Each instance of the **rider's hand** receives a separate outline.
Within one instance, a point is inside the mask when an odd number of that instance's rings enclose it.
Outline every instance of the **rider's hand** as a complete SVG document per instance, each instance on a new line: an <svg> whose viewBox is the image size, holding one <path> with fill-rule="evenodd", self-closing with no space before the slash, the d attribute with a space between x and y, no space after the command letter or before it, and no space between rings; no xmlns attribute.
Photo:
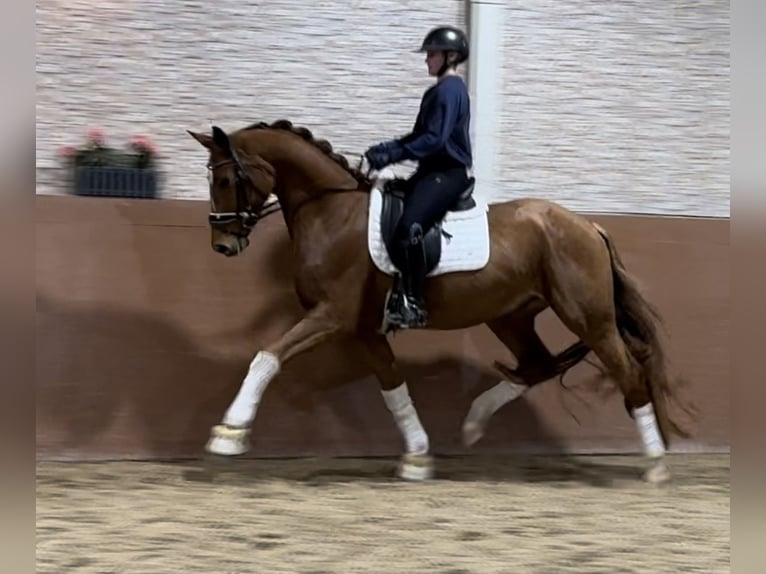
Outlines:
<svg viewBox="0 0 766 574"><path fill-rule="evenodd" d="M364 154L371 168L376 170L380 170L389 165L398 161L401 154L399 143L394 140L382 142L369 148Z"/></svg>
<svg viewBox="0 0 766 574"><path fill-rule="evenodd" d="M390 164L390 155L386 149L385 149L376 146L369 149L365 152L365 157L370 167L374 170L378 171Z"/></svg>

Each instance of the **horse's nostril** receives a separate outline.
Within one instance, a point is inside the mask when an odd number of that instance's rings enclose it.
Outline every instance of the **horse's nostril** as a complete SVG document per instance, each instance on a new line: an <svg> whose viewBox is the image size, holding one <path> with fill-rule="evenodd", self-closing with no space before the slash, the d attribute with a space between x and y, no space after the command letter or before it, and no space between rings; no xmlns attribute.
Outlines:
<svg viewBox="0 0 766 574"><path fill-rule="evenodd" d="M228 246L220 244L215 244L213 247L214 251L225 255L229 255L231 254L231 250Z"/></svg>

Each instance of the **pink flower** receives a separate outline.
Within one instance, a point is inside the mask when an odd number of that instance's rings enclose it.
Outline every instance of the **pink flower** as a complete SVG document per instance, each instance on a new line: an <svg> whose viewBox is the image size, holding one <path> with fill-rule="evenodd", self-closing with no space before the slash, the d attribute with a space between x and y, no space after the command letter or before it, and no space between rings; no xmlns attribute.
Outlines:
<svg viewBox="0 0 766 574"><path fill-rule="evenodd" d="M58 151L58 156L62 158L70 158L77 154L77 149L72 146L62 146Z"/></svg>
<svg viewBox="0 0 766 574"><path fill-rule="evenodd" d="M91 128L88 132L88 139L93 143L97 145L103 145L105 140L105 136L103 131L97 128Z"/></svg>
<svg viewBox="0 0 766 574"><path fill-rule="evenodd" d="M156 148L147 136L138 135L131 137L130 142L132 146L141 150L148 154L152 154L156 153Z"/></svg>

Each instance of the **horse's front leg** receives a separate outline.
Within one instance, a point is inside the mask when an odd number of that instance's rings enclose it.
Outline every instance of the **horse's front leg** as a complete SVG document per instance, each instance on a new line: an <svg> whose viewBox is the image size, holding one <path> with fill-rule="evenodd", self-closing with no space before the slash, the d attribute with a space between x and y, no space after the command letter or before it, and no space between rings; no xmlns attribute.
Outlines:
<svg viewBox="0 0 766 574"><path fill-rule="evenodd" d="M249 434L262 396L267 386L278 374L282 365L295 356L309 350L340 331L339 323L323 308L316 308L308 313L305 318L298 323L276 342L257 353L252 361L238 393L226 412L221 424L214 426L205 450L214 454L232 456L243 454L249 450Z"/></svg>
<svg viewBox="0 0 766 574"><path fill-rule="evenodd" d="M420 421L418 414L409 394L408 387L397 368L392 350L385 336L376 333L361 335L360 340L368 363L378 379L385 404L392 415L405 443L405 451L398 469L398 477L410 480L424 480L433 477L433 462L429 452L429 438Z"/></svg>

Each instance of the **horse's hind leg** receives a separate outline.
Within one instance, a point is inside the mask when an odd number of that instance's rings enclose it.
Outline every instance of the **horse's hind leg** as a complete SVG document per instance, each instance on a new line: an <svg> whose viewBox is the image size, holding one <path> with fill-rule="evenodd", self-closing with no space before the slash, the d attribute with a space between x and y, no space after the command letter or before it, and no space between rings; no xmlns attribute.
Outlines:
<svg viewBox="0 0 766 574"><path fill-rule="evenodd" d="M385 336L377 333L360 335L359 341L366 359L379 381L385 404L391 413L405 442L406 453L402 458L398 471L400 477L409 480L423 480L433 477L433 462L429 454L429 438L421 423L409 393L407 384L402 377L397 368L392 350Z"/></svg>
<svg viewBox="0 0 766 574"><path fill-rule="evenodd" d="M505 315L486 324L500 340L514 355L519 363L515 373L551 363L553 359L550 353L538 336L534 327L536 312L522 311ZM464 445L470 446L476 443L483 436L489 420L496 411L525 393L531 385L515 377L511 380L504 379L474 399L462 427Z"/></svg>
<svg viewBox="0 0 766 574"><path fill-rule="evenodd" d="M560 301L552 301L552 307L564 324L590 347L600 360L613 380L619 387L628 403L635 409L634 413L639 415L636 420L639 432L643 442L645 454L654 463L644 477L651 482L661 482L669 478L669 473L663 462L665 452L664 443L654 416L649 388L645 382L641 366L629 351L618 330L614 308L611 303L611 298L588 297L592 308L586 309L569 301L567 305L562 305Z"/></svg>
<svg viewBox="0 0 766 574"><path fill-rule="evenodd" d="M543 305L527 307L488 322L488 326L498 338L516 357L518 364L517 369L512 369L498 362L494 364L506 378L474 399L463 425L463 441L466 446L474 445L483 435L487 424L494 413L505 405L519 397L533 386L550 379L566 371L585 357L589 350L579 341L558 355L553 356L540 338L535 329L535 318L544 309Z"/></svg>
<svg viewBox="0 0 766 574"><path fill-rule="evenodd" d="M654 414L652 399L648 387L645 383L641 367L629 351L615 325L593 343L593 350L620 387L628 405L632 405L634 417L643 443L645 455L653 464L644 477L651 482L663 482L669 478L669 472L663 461L665 450L664 442Z"/></svg>

